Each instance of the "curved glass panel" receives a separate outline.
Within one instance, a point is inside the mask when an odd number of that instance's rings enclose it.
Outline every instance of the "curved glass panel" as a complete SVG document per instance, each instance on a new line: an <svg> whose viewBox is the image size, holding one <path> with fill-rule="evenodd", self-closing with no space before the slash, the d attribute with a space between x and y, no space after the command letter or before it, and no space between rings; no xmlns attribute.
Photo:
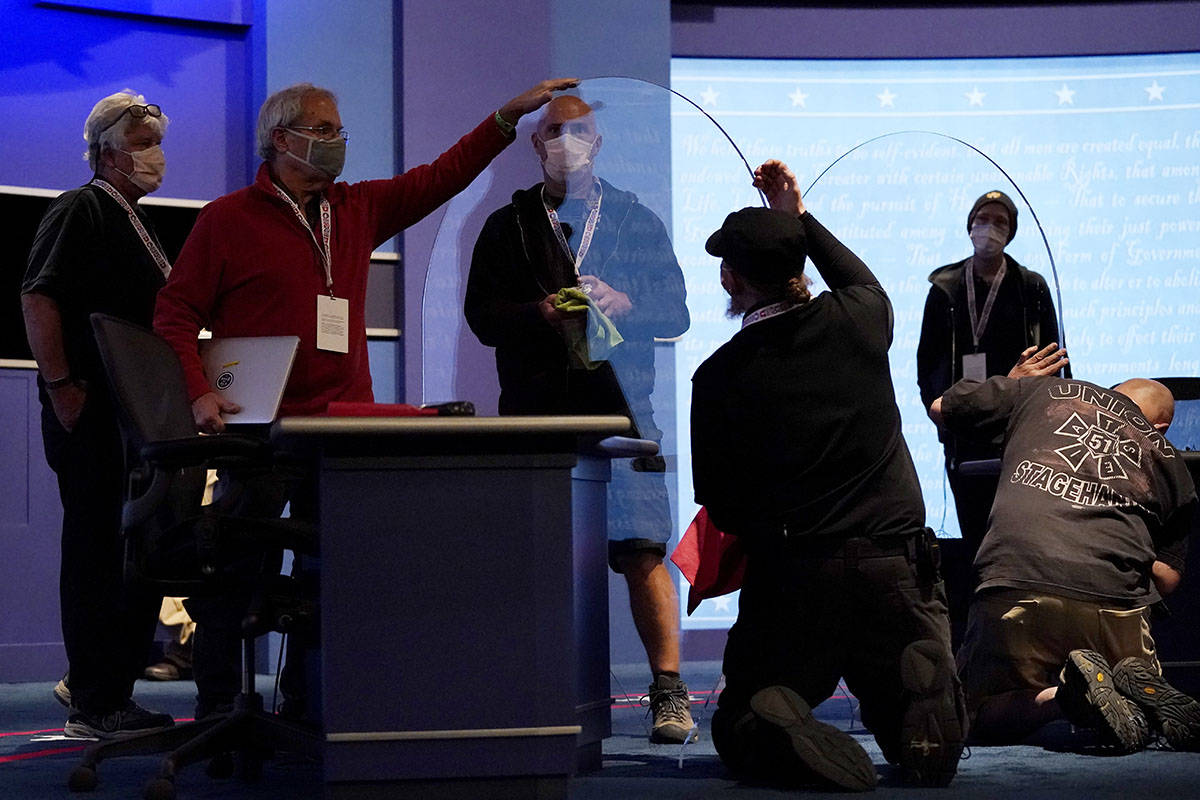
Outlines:
<svg viewBox="0 0 1200 800"><path fill-rule="evenodd" d="M1060 307L1058 281L1049 246L1023 191L992 157L968 143L943 133L913 130L883 133L851 148L818 169L811 169L805 198L806 206L869 265L889 294L895 310L894 340L889 354L897 400L904 420L904 434L920 476L929 525L944 536L959 537L960 529L945 472L943 451L934 425L928 420L918 387L917 352L931 271L962 260L973 253L965 221L975 199L986 192L997 189L1010 196L1018 208L1018 231L1005 250L1010 258L1042 275L1050 285L1056 308ZM1059 331L1050 338L1062 342Z"/></svg>
<svg viewBox="0 0 1200 800"><path fill-rule="evenodd" d="M655 84L628 78L585 79L570 95L520 123L516 140L480 179L450 204L435 241L423 299L423 401L472 400L480 413L621 413L627 406L644 437L660 442L662 458L615 461L609 491L609 538L667 540L668 551L694 515L686 426L691 376L696 366L738 328L724 315L727 299L719 284L719 262L704 252L704 242L733 209L762 203L745 160L724 132L689 100ZM555 332L539 312L537 303L563 287L589 287L587 298L606 315L623 341L614 346L581 312ZM673 162L703 154L699 168L673 169Z"/></svg>
<svg viewBox="0 0 1200 800"><path fill-rule="evenodd" d="M724 296L719 287L715 260L703 251L704 241L732 209L763 202L751 185L750 170L742 155L716 123L689 100L661 86L634 78L607 77L586 79L570 94L593 106L595 131L602 138L593 160L593 174L621 192L632 192L638 205L651 212L665 226L687 286L693 334L716 318L722 342L735 327L723 318ZM512 202L514 193L539 185L543 178L540 159L532 143L540 113L520 121L516 140L468 189L452 200L440 226L431 255L422 302L422 398L425 403L457 398L474 400L481 414L496 413L497 384L492 354L472 332L462 311L473 251L488 216ZM672 170L672 161L703 154L705 164L699 170ZM581 232L567 222L573 234L570 246L576 249ZM703 357L692 358L693 369Z"/></svg>

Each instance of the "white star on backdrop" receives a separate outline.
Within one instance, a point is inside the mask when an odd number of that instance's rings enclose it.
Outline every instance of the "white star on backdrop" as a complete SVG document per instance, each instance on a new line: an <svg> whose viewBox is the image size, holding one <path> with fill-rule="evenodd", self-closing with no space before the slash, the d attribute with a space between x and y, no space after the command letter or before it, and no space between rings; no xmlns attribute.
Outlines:
<svg viewBox="0 0 1200 800"><path fill-rule="evenodd" d="M731 610L730 605L733 598L729 595L723 595L712 600L715 612L720 612L727 613Z"/></svg>
<svg viewBox="0 0 1200 800"><path fill-rule="evenodd" d="M971 91L964 94L964 95L968 100L970 106L983 106L983 99L987 94L979 90L977 86L974 86Z"/></svg>
<svg viewBox="0 0 1200 800"><path fill-rule="evenodd" d="M803 92L801 88L797 87L794 92L789 95L793 107L799 107L803 108L806 107L805 101L809 95Z"/></svg>
<svg viewBox="0 0 1200 800"><path fill-rule="evenodd" d="M879 99L881 108L894 108L894 99L899 96L891 92L889 88L885 88L884 91L876 96Z"/></svg>
<svg viewBox="0 0 1200 800"><path fill-rule="evenodd" d="M1158 84L1156 78L1151 85L1144 88L1148 95L1148 102L1156 100L1162 102L1164 98L1165 87Z"/></svg>
<svg viewBox="0 0 1200 800"><path fill-rule="evenodd" d="M719 93L720 92L715 91L710 84L700 95L702 105L711 107L715 107Z"/></svg>
<svg viewBox="0 0 1200 800"><path fill-rule="evenodd" d="M1059 105L1073 105L1075 90L1069 89L1065 83L1064 83L1061 88L1054 92L1057 96Z"/></svg>

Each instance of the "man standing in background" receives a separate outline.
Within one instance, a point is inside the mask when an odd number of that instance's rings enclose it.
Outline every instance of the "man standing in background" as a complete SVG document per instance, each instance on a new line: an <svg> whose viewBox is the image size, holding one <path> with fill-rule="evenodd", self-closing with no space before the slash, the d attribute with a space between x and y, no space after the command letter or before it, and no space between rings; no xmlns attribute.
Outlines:
<svg viewBox="0 0 1200 800"><path fill-rule="evenodd" d="M661 442L650 399L655 380L654 339L683 335L690 323L682 274L662 221L632 195L593 175L593 161L602 144L592 108L578 97L562 96L548 104L531 141L543 168L544 182L514 193L512 203L490 215L474 248L465 304L467 322L483 344L494 348L501 389L499 408L502 414L626 413L625 402L643 438ZM685 742L694 735L688 691L679 674L679 605L674 583L663 560L673 529L662 456L614 460L608 492L609 564L626 579L632 614L653 674L648 696L652 717L651 742ZM578 356L571 344L579 342L587 311L563 309L556 301L561 291L578 292L618 330L623 339L605 359Z"/></svg>
<svg viewBox="0 0 1200 800"><path fill-rule="evenodd" d="M926 409L953 384L964 377L982 381L994 375L1007 375L1028 348L1040 349L1058 339L1058 322L1048 285L1041 275L1024 267L1004 251L1017 232L1017 208L1008 195L999 191L989 191L977 199L967 217L967 229L974 253L962 261L938 268L928 276L932 285L926 301L917 353L917 374L923 405ZM999 450L938 429L945 451L946 469L963 538L967 541L971 556L977 550L985 532L997 482L996 475L965 475L959 470L962 462L998 458Z"/></svg>
<svg viewBox="0 0 1200 800"><path fill-rule="evenodd" d="M91 313L103 313L149 327L157 294L171 269L151 223L136 201L161 186L166 162L160 145L168 122L161 109L128 89L98 101L85 122L86 159L96 175L86 186L60 194L50 205L35 236L22 289L22 306L29 343L38 365L43 437L47 461L57 476L63 510L60 583L62 625L70 672L54 693L71 711L64 731L70 736L115 738L173 725L170 715L148 712L131 699L135 679L143 674L154 633L161 599L125 586L120 531L124 484L124 455L114 406L90 324Z"/></svg>

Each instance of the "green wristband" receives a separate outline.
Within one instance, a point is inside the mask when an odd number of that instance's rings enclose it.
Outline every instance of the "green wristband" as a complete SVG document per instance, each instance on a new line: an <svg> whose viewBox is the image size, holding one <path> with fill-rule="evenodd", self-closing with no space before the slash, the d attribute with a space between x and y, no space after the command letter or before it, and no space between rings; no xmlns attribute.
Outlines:
<svg viewBox="0 0 1200 800"><path fill-rule="evenodd" d="M510 137L515 135L516 126L504 119L498 109L494 116L494 120L504 135Z"/></svg>

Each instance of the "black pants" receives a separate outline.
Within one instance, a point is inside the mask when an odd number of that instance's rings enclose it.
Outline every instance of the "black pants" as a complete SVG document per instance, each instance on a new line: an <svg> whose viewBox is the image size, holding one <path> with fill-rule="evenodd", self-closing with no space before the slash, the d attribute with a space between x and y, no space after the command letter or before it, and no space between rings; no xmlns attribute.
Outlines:
<svg viewBox="0 0 1200 800"><path fill-rule="evenodd" d="M956 512L963 539L969 543L972 555L977 551L987 531L988 520L999 482L999 475L963 475L951 467L950 459L947 459L947 471L949 484L954 498Z"/></svg>
<svg viewBox="0 0 1200 800"><path fill-rule="evenodd" d="M114 413L99 389L93 387L78 424L70 434L60 425L43 390L42 395L42 429L47 461L57 476L63 510L61 545L60 600L63 636L70 670L69 686L74 704L89 714L102 715L121 708L131 696L134 683L148 662L162 596L126 587L123 580L123 545L120 531L124 468L122 446Z"/></svg>
<svg viewBox="0 0 1200 800"><path fill-rule="evenodd" d="M972 564L987 531L988 520L999 482L999 475L963 475L953 468L949 456L946 462L948 481L954 498L955 508L962 536L963 547L956 548L956 568L945 570L946 589L949 599L952 636L952 641L955 651L961 643L966 628L968 608L976 587Z"/></svg>
<svg viewBox="0 0 1200 800"><path fill-rule="evenodd" d="M241 624L248 611L259 575L279 571L282 560L282 550L265 554L263 562L247 578L243 588L218 596L189 598L185 603L189 613L197 624L193 645L193 673L197 688L197 716L232 703L241 686L242 647ZM311 473L299 466L281 465L271 468L221 471L213 505L217 513L249 518L274 519L279 518L288 502L292 503L291 515L295 518L315 519ZM287 695L290 676L286 670L280 680ZM296 654L296 642L289 641L289 663Z"/></svg>
<svg viewBox="0 0 1200 800"><path fill-rule="evenodd" d="M952 665L945 596L935 570L923 564L914 536L885 545L863 538L833 541L821 546L750 546L737 622L730 629L722 666L727 681L712 722L713 741L722 759L733 771L769 779L777 777L763 758L777 751L773 732L744 724L752 694L769 685L790 686L813 707L833 695L840 677L859 701L862 721L873 734L889 761L897 761L906 701L899 666L901 653L912 641L934 640ZM953 669L948 669L944 692L959 693Z"/></svg>

